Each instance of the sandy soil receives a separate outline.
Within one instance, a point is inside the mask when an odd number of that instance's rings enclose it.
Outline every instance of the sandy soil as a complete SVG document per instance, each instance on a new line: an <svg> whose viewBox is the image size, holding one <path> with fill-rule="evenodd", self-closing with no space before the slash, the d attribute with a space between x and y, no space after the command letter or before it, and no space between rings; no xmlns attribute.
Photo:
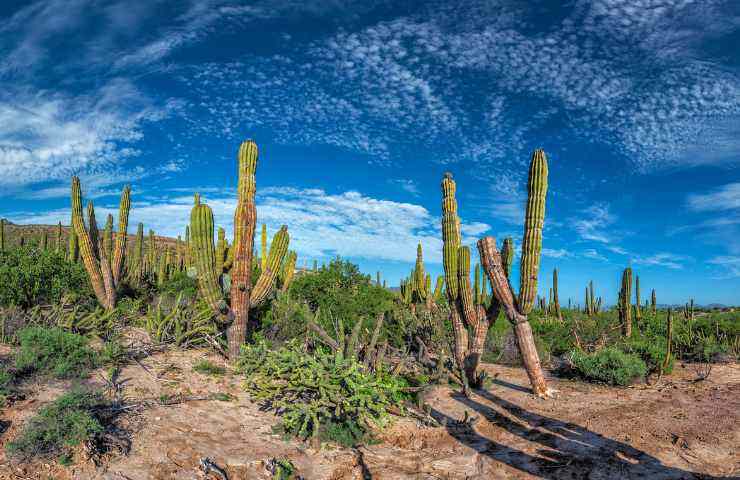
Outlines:
<svg viewBox="0 0 740 480"><path fill-rule="evenodd" d="M466 399L449 387L437 387L428 398L434 416L444 427L425 427L410 419L398 419L380 434L380 443L355 450L324 446L318 450L296 441L287 441L272 433L275 417L258 409L241 390L238 376L209 376L194 372L192 366L204 357L218 363L219 358L197 351L160 353L123 369L120 376L121 392L129 404L172 395L203 397L222 392L234 397L230 401L196 400L169 406L159 405L125 415L122 426L134 432L131 452L126 456L113 454L96 467L80 448L74 467L62 467L54 463L12 464L0 450L0 479L54 478L59 479L219 479L217 474L204 475L198 462L207 456L228 473L230 479L271 479L267 466L272 458L290 458L304 479L469 479L514 478L595 479L642 478L661 479L740 478L740 365L716 365L709 380L698 382L692 367L678 365L673 375L663 378L658 385L619 389L550 378L550 383L559 391L556 400L539 400L528 393L526 376L521 369L487 365L494 384ZM16 436L26 418L69 386L64 382L24 385L26 396L1 413L6 430L0 438L2 444ZM106 388L99 371L87 382ZM472 422L462 422L467 413Z"/></svg>

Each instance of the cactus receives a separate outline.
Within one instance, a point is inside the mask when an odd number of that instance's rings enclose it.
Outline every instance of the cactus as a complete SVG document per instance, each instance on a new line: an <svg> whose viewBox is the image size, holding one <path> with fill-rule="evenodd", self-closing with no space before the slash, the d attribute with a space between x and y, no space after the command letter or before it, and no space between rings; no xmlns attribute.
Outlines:
<svg viewBox="0 0 740 480"><path fill-rule="evenodd" d="M480 267L479 263L476 263L474 271L473 301L476 306L482 304L481 299L480 271Z"/></svg>
<svg viewBox="0 0 740 480"><path fill-rule="evenodd" d="M221 322L229 325L227 331L229 359L235 361L247 336L249 309L257 306L267 298L275 283L275 279L282 265L288 248L289 238L286 225L281 228L273 239L269 255L263 247L266 256L264 266L253 289L251 283L251 271L254 248L254 237L256 222L256 211L254 197L256 189L255 175L258 155L257 145L252 141L245 141L240 146L238 156L238 198L234 219L233 258L233 265L230 271L230 304L225 301L220 284L221 274L216 268L216 252L213 239L214 234L213 213L210 207L200 201L200 197L196 194L194 207L191 212L190 229L191 242L190 254L197 269L200 292Z"/></svg>
<svg viewBox="0 0 740 480"><path fill-rule="evenodd" d="M215 257L215 271L218 276L224 273L224 263L226 259L227 248L226 245L225 231L222 227L218 227L218 239L216 244Z"/></svg>
<svg viewBox="0 0 740 480"><path fill-rule="evenodd" d="M381 286L381 275L380 271L377 271L376 274L376 286Z"/></svg>
<svg viewBox="0 0 740 480"><path fill-rule="evenodd" d="M558 270L554 268L553 273L553 285L552 289L553 293L553 302L554 314L557 318L559 322L563 322L562 314L560 306L558 291Z"/></svg>
<svg viewBox="0 0 740 480"><path fill-rule="evenodd" d="M159 259L157 273L157 285L161 287L167 280L168 261L169 249L164 254L160 254Z"/></svg>
<svg viewBox="0 0 740 480"><path fill-rule="evenodd" d="M113 244L113 216L110 214L108 214L103 232L102 243L101 247L104 251L103 255L111 267Z"/></svg>
<svg viewBox="0 0 740 480"><path fill-rule="evenodd" d="M434 297L435 302L441 301L444 289L444 286L445 280L444 276L441 275L437 277L433 295Z"/></svg>
<svg viewBox="0 0 740 480"><path fill-rule="evenodd" d="M125 254L125 244L126 230L119 232L119 237L113 257L118 260L113 262L113 267L118 271L111 271L111 264L105 253L105 249L100 249L96 252L92 238L93 231L97 237L97 228L94 215L94 209L91 201L88 205L89 231L85 227L82 210L81 188L79 178L75 176L72 180L72 190L71 195L73 228L78 240L81 255L96 297L99 303L107 310L112 310L116 306L118 281L120 277L122 264ZM119 209L120 225L127 225L130 205L130 187L126 186L123 190Z"/></svg>
<svg viewBox="0 0 740 480"><path fill-rule="evenodd" d="M297 253L294 251L290 251L287 255L280 273L280 277L281 289L283 292L287 292L294 277L296 263L297 261Z"/></svg>
<svg viewBox="0 0 740 480"><path fill-rule="evenodd" d="M72 227L69 233L68 246L67 259L72 262L77 263L79 259L79 244L77 235L74 231L74 228Z"/></svg>
<svg viewBox="0 0 740 480"><path fill-rule="evenodd" d="M261 252L260 250L261 258L261 262L260 266L261 270L265 269L267 265L267 227L263 222L261 232Z"/></svg>
<svg viewBox="0 0 740 480"><path fill-rule="evenodd" d="M91 244L92 252L96 257L99 257L99 233L98 228L97 221L95 216L94 205L92 201L88 201L87 206L88 225Z"/></svg>
<svg viewBox="0 0 740 480"><path fill-rule="evenodd" d="M48 234L46 230L44 230L41 235L40 244L40 249L43 250L47 250L48 242Z"/></svg>
<svg viewBox="0 0 740 480"><path fill-rule="evenodd" d="M477 242L482 265L489 279L496 303L503 309L508 319L513 326L522 360L534 393L542 397L550 397L552 392L547 386L541 366L530 324L527 319L535 300L537 288L537 281L542 244L542 229L544 222L548 169L545 153L541 150L536 150L531 157L528 179L528 193L520 269L520 291L516 302L507 271L508 252L499 253L494 237L485 237Z"/></svg>
<svg viewBox="0 0 740 480"><path fill-rule="evenodd" d="M623 272L621 284L621 288L619 294L619 315L622 328L622 332L625 337L630 337L632 332L632 314L631 299L632 277L632 271L630 267L627 267Z"/></svg>
<svg viewBox="0 0 740 480"><path fill-rule="evenodd" d="M661 373L667 370L670 365L671 353L672 347L673 325L672 311L669 307L667 314L666 323L667 321L666 332L666 351L665 355L664 360L661 366Z"/></svg>
<svg viewBox="0 0 740 480"><path fill-rule="evenodd" d="M686 303L684 308L683 310L684 318L689 321L692 322L694 319L694 298L690 299L690 303Z"/></svg>
<svg viewBox="0 0 740 480"><path fill-rule="evenodd" d="M313 272L317 272L318 270L318 264L317 260L313 260L313 264L312 269Z"/></svg>
<svg viewBox="0 0 740 480"><path fill-rule="evenodd" d="M6 221L4 218L0 219L0 251L5 251L5 227Z"/></svg>
<svg viewBox="0 0 740 480"><path fill-rule="evenodd" d="M424 267L422 246L420 241L417 246L417 257L415 267L412 278L413 280L413 289L416 301L421 302L425 301L427 297L426 282L426 276Z"/></svg>
<svg viewBox="0 0 740 480"><path fill-rule="evenodd" d="M139 223L137 229L136 240L134 246L133 254L129 262L129 281L136 285L138 285L143 277L144 260L143 256L144 244L144 236L143 232L144 228L143 223Z"/></svg>
<svg viewBox="0 0 740 480"><path fill-rule="evenodd" d="M57 226L56 237L56 243L55 248L56 252L60 252L62 251L63 243L63 233L61 221L59 221Z"/></svg>
<svg viewBox="0 0 740 480"><path fill-rule="evenodd" d="M635 319L638 323L642 317L641 313L640 296L640 287L639 276L635 275Z"/></svg>
<svg viewBox="0 0 740 480"><path fill-rule="evenodd" d="M657 311L657 307L656 294L655 289L652 289L651 296L651 308L653 315L655 315Z"/></svg>
<svg viewBox="0 0 740 480"><path fill-rule="evenodd" d="M156 244L155 235L154 231L150 229L148 233L147 254L145 264L145 271L149 272L153 271L154 266L156 257Z"/></svg>

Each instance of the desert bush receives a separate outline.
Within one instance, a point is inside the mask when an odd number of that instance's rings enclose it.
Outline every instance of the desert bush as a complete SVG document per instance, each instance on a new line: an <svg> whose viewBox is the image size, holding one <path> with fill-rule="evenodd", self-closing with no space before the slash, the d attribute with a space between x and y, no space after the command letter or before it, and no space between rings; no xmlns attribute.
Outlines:
<svg viewBox="0 0 740 480"><path fill-rule="evenodd" d="M307 302L294 299L290 294L284 293L278 293L276 298L270 303L269 308L265 311L260 323L262 330L262 335L268 340L280 343L295 338L305 335L308 322L313 315Z"/></svg>
<svg viewBox="0 0 740 480"><path fill-rule="evenodd" d="M6 445L6 450L10 456L26 460L33 457L49 458L67 453L71 448L105 430L96 412L106 404L101 394L92 391L77 389L63 395L47 406L42 408L37 414L29 420L17 438ZM70 458L66 455L62 458Z"/></svg>
<svg viewBox="0 0 740 480"><path fill-rule="evenodd" d="M204 375L218 376L226 374L226 369L208 360L205 359L200 361L193 366L193 370Z"/></svg>
<svg viewBox="0 0 740 480"><path fill-rule="evenodd" d="M245 388L255 400L261 403L263 407L276 412L281 418L280 428L286 433L305 439L313 438L340 442L346 446L369 440L373 428L383 425L387 420L387 408L392 405L399 405L403 398L402 388L406 382L381 370L372 374L352 358L345 358L341 355L328 353L320 349L310 353L305 352L298 341L293 341L276 350L270 350L264 342L244 346L238 364L238 370L246 376Z"/></svg>
<svg viewBox="0 0 740 480"><path fill-rule="evenodd" d="M192 302L184 302L181 295L173 301L169 301L166 297L160 298L156 305L150 305L146 314L138 319L139 326L143 327L149 334L154 341L170 343L183 347L212 345L212 342L221 337L219 329L214 320L214 315L211 309L204 301Z"/></svg>
<svg viewBox="0 0 740 480"><path fill-rule="evenodd" d="M633 331L633 337L620 344L619 347L622 351L628 354L634 354L641 358L645 364L648 372L656 372L660 370L664 373L668 373L672 372L674 356L672 354L667 363L665 362L666 352L666 337L654 336L637 335Z"/></svg>
<svg viewBox="0 0 740 480"><path fill-rule="evenodd" d="M45 304L57 302L65 295L73 294L84 299L92 299L92 293L86 274L82 265L67 261L63 253L50 250L42 250L29 246L0 251L0 305L13 305L25 308L38 304Z"/></svg>
<svg viewBox="0 0 740 480"><path fill-rule="evenodd" d="M358 266L342 259L337 258L315 272L298 276L293 280L289 290L292 299L300 303L306 303L313 313L319 308L323 314L320 320L324 329L331 329L331 318L342 318L347 324L352 325L360 318L375 318L377 314L385 312L391 309L394 299L393 293L379 286L372 282L370 276L361 273Z"/></svg>
<svg viewBox="0 0 740 480"><path fill-rule="evenodd" d="M645 363L638 355L626 353L615 347L606 347L592 353L588 353L577 350L571 352L570 357L575 373L582 378L588 381L593 381L614 385L627 386L637 379L645 376L647 371Z"/></svg>
<svg viewBox="0 0 740 480"><path fill-rule="evenodd" d="M50 374L58 378L84 377L90 369L94 368L97 362L97 353L88 346L88 339L80 335L68 332L58 327L47 328L35 326L31 326L18 331L19 348L15 357L15 366L19 372L28 373L38 372Z"/></svg>
<svg viewBox="0 0 740 480"><path fill-rule="evenodd" d="M176 296L181 294L183 299L188 300L194 299L198 293L198 282L196 278L191 278L186 272L182 271L183 272L176 272L168 279L161 284L158 288L159 292L164 293L168 293Z"/></svg>

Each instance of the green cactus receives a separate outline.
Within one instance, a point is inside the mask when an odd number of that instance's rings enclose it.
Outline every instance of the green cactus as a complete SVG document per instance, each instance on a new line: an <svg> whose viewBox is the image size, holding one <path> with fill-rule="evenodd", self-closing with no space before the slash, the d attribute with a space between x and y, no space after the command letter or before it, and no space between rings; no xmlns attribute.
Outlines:
<svg viewBox="0 0 740 480"><path fill-rule="evenodd" d="M108 214L103 232L102 243L101 248L105 249L103 255L106 258L108 263L112 266L111 261L112 263L113 237L113 216L110 214Z"/></svg>
<svg viewBox="0 0 740 480"><path fill-rule="evenodd" d="M48 242L48 234L46 230L44 230L41 235L40 244L41 251L42 250L47 250Z"/></svg>
<svg viewBox="0 0 740 480"><path fill-rule="evenodd" d="M96 218L94 209L94 205L92 201L88 201L87 206L88 227L91 244L92 252L96 257L99 257L99 232ZM79 238L79 232L78 235Z"/></svg>
<svg viewBox="0 0 740 480"><path fill-rule="evenodd" d="M56 237L56 244L55 246L56 252L61 252L63 247L63 233L61 221L59 221L57 226Z"/></svg>
<svg viewBox="0 0 740 480"><path fill-rule="evenodd" d="M558 270L554 268L553 273L553 285L552 289L553 295L553 300L554 314L562 324L563 319L560 305L558 291Z"/></svg>
<svg viewBox="0 0 740 480"><path fill-rule="evenodd" d="M444 276L441 275L437 277L433 296L436 303L442 300L442 296L444 292L444 286L445 280Z"/></svg>
<svg viewBox="0 0 740 480"><path fill-rule="evenodd" d="M145 267L145 272L153 272L154 268L156 256L156 246L155 233L151 228L148 233L147 252Z"/></svg>
<svg viewBox="0 0 740 480"><path fill-rule="evenodd" d="M286 226L281 227L274 237L259 278L252 289L251 282L251 270L254 247L254 235L256 223L256 211L254 197L256 189L255 174L257 165L258 149L253 141L246 141L241 144L238 155L238 199L234 219L233 259L233 265L230 271L230 303L226 302L219 284L221 273L217 271L216 254L213 238L214 234L213 213L210 207L200 201L200 197L196 194L195 204L191 212L190 231L191 242L190 254L196 267L201 294L222 322L229 325L227 330L229 359L236 360L247 333L249 310L264 302L274 285L288 249L289 237Z"/></svg>
<svg viewBox="0 0 740 480"><path fill-rule="evenodd" d="M480 264L476 263L474 270L474 277L473 296L473 300L475 305L480 305L482 302L481 296L480 273Z"/></svg>
<svg viewBox="0 0 740 480"><path fill-rule="evenodd" d="M380 271L376 271L376 286L381 286L381 275Z"/></svg>
<svg viewBox="0 0 740 480"><path fill-rule="evenodd" d="M417 246L417 255L415 267L412 277L413 285L413 289L416 299L416 301L421 302L425 301L427 296L426 283L426 276L424 267L422 246L420 241Z"/></svg>
<svg viewBox="0 0 740 480"><path fill-rule="evenodd" d="M443 213L442 222L443 246L443 265L445 274L446 290L450 304L457 300L458 294L458 276L457 271L458 251L460 244L460 223L457 214L457 203L455 197L456 185L450 173L446 173L442 182L442 195L443 193L442 206Z"/></svg>
<svg viewBox="0 0 740 480"><path fill-rule="evenodd" d="M130 279L134 284L138 285L143 277L144 259L143 253L144 251L144 228L143 223L139 223L137 227L137 231L132 258L131 257L129 271Z"/></svg>
<svg viewBox="0 0 740 480"><path fill-rule="evenodd" d="M224 273L224 263L226 259L226 255L227 251L226 242L225 231L222 227L218 227L218 239L216 244L215 259L215 270L217 275L220 275Z"/></svg>
<svg viewBox="0 0 740 480"><path fill-rule="evenodd" d="M652 289L651 296L651 308L653 315L655 315L657 311L657 305L656 294L655 289Z"/></svg>
<svg viewBox="0 0 740 480"><path fill-rule="evenodd" d="M260 266L261 270L265 269L267 265L267 227L263 222L261 232L261 252L260 250L261 258L261 262Z"/></svg>
<svg viewBox="0 0 740 480"><path fill-rule="evenodd" d="M631 300L632 278L632 271L630 267L627 267L623 272L621 284L621 288L619 294L619 315L622 326L622 332L625 337L630 337L632 332L632 315Z"/></svg>
<svg viewBox="0 0 740 480"><path fill-rule="evenodd" d="M510 278L513 265L514 257L514 249L513 240L510 236L504 239L501 251L502 263L503 269L507 277Z"/></svg>
<svg viewBox="0 0 740 480"><path fill-rule="evenodd" d="M545 215L545 203L548 184L548 166L544 150L535 150L531 160L528 183L528 198L525 216L525 228L520 265L520 287L518 305L521 313L527 315L531 310L537 290L538 271L542 245L542 231Z"/></svg>
<svg viewBox="0 0 740 480"><path fill-rule="evenodd" d="M281 291L287 292L294 277L296 263L297 261L297 253L294 251L289 251L284 262L280 274Z"/></svg>
<svg viewBox="0 0 740 480"><path fill-rule="evenodd" d="M92 238L93 231L97 235L97 229L92 202L88 203L89 232L85 227L82 210L81 188L79 178L75 176L72 180L71 202L72 206L72 222L74 231L77 237L83 262L98 302L107 310L115 308L117 297L118 280L120 276L120 271L125 254L125 240L120 239L126 236L126 230L121 231L114 255L119 261L114 261L114 267L119 271L111 271L111 263L104 249L95 250ZM123 189L119 211L120 225L127 225L130 206L130 187L127 186Z"/></svg>
<svg viewBox="0 0 740 480"><path fill-rule="evenodd" d="M639 322L642 317L641 313L640 296L640 287L639 276L635 275L635 320Z"/></svg>
<svg viewBox="0 0 740 480"><path fill-rule="evenodd" d="M5 251L5 227L6 221L4 218L0 219L0 251Z"/></svg>
<svg viewBox="0 0 740 480"><path fill-rule="evenodd" d="M69 233L68 246L67 259L76 264L79 260L79 247L78 238L72 227Z"/></svg>

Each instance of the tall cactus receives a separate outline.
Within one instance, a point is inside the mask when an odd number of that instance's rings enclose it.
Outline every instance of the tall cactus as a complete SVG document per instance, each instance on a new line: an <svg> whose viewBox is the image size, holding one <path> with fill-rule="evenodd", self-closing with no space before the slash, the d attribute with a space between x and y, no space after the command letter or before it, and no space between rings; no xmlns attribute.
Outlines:
<svg viewBox="0 0 740 480"><path fill-rule="evenodd" d="M548 185L547 181L548 173L547 161L543 150L536 150L533 155L530 164L528 184L528 197L525 216L525 227L520 265L520 287L518 305L521 313L527 315L531 310L537 291L537 283L542 244L542 232L545 215L545 202Z"/></svg>
<svg viewBox="0 0 740 480"><path fill-rule="evenodd" d="M62 252L63 244L63 233L61 221L59 221L57 227L56 236L56 240L55 249L57 253Z"/></svg>
<svg viewBox="0 0 740 480"><path fill-rule="evenodd" d="M261 262L260 266L263 271L267 265L267 226L263 222L261 232L261 252L260 250L261 258Z"/></svg>
<svg viewBox="0 0 740 480"><path fill-rule="evenodd" d="M632 271L630 267L627 267L623 272L621 283L621 287L619 295L619 315L622 328L622 332L625 337L630 337L632 332L632 316L631 299L632 277Z"/></svg>
<svg viewBox="0 0 740 480"><path fill-rule="evenodd" d="M74 227L72 227L69 233L68 246L67 259L73 263L77 263L79 259L79 243L77 235L74 230Z"/></svg>
<svg viewBox="0 0 740 480"><path fill-rule="evenodd" d="M281 291L287 292L291 284L294 277L295 272L295 268L297 260L297 253L294 251L289 251L284 262L280 274Z"/></svg>
<svg viewBox="0 0 740 480"><path fill-rule="evenodd" d="M558 270L554 268L553 273L553 285L552 289L553 293L553 300L554 314L558 319L558 321L562 323L563 320L560 305L558 291Z"/></svg>
<svg viewBox="0 0 740 480"><path fill-rule="evenodd" d="M112 268L112 264L113 236L113 216L110 214L108 214L103 232L102 243L101 248L105 249L104 250L104 255L108 262Z"/></svg>
<svg viewBox="0 0 740 480"><path fill-rule="evenodd" d="M5 251L5 227L6 221L4 218L0 219L0 251Z"/></svg>
<svg viewBox="0 0 740 480"><path fill-rule="evenodd" d="M641 312L640 297L641 299L640 292L640 284L639 277L637 274L635 277L635 319L638 323L642 317Z"/></svg>
<svg viewBox="0 0 740 480"><path fill-rule="evenodd" d="M545 153L541 150L536 150L531 157L528 180L528 194L524 230L524 237L520 267L520 290L517 303L506 270L506 259L498 251L494 237L486 237L478 241L478 247L482 264L489 278L494 296L513 326L522 360L534 393L539 396L548 397L552 395L552 391L547 387L532 333L527 317L533 305L537 289L537 281L542 243L542 230L544 222L548 169Z"/></svg>
<svg viewBox="0 0 740 480"><path fill-rule="evenodd" d="M190 230L191 256L198 272L199 287L202 295L222 322L229 325L227 331L229 359L236 360L247 333L250 309L257 306L266 299L274 285L288 247L289 239L287 227L283 226L273 239L270 251L266 258L260 276L253 289L251 281L251 270L254 247L254 237L256 222L256 210L254 198L256 189L255 177L258 155L257 145L249 139L241 144L238 155L238 198L234 218L233 263L230 273L231 279L230 304L224 298L220 284L221 274L216 268L216 251L213 238L214 234L213 213L210 207L200 201L198 194L191 213Z"/></svg>
<svg viewBox="0 0 740 480"><path fill-rule="evenodd" d="M421 302L425 301L427 297L426 284L426 277L423 259L423 252L421 242L419 242L417 246L417 257L412 279L415 300Z"/></svg>
<svg viewBox="0 0 740 480"><path fill-rule="evenodd" d="M657 305L656 294L655 289L652 289L651 296L651 308L653 315L655 315L657 311Z"/></svg>
<svg viewBox="0 0 740 480"><path fill-rule="evenodd" d="M45 229L41 234L40 245L41 250L47 250L48 244L48 233Z"/></svg>
<svg viewBox="0 0 740 480"><path fill-rule="evenodd" d="M82 198L79 178L75 176L72 180L72 190L71 195L73 228L79 242L80 252L94 292L99 303L108 310L115 308L117 297L118 280L120 277L120 270L125 254L125 241L117 242L113 258L120 258L121 262L113 262L114 268L120 269L118 271L112 271L110 262L104 249L100 249L96 252L92 239L93 232L97 235L97 229L92 202L88 203L89 231L85 227L82 210ZM120 225L127 225L130 206L130 187L125 186L122 193L119 211ZM119 232L119 237L125 237L127 232Z"/></svg>

